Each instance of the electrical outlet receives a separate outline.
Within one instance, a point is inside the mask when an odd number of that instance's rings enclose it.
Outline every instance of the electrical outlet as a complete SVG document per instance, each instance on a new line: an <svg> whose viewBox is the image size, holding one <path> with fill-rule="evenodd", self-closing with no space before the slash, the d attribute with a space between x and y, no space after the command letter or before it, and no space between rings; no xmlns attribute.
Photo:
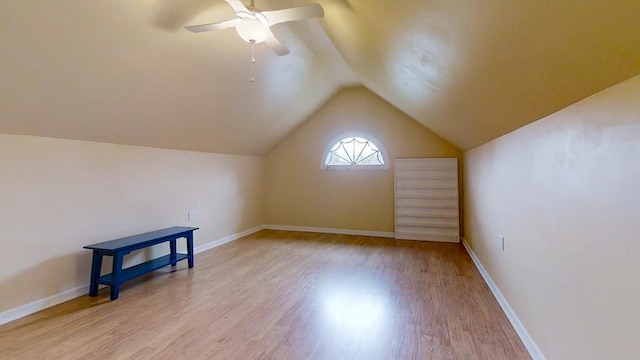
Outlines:
<svg viewBox="0 0 640 360"><path fill-rule="evenodd" d="M503 235L501 234L498 235L499 246L501 251L504 251L505 244L505 240Z"/></svg>
<svg viewBox="0 0 640 360"><path fill-rule="evenodd" d="M189 211L188 214L188 221L195 221L197 217L197 215L196 211Z"/></svg>

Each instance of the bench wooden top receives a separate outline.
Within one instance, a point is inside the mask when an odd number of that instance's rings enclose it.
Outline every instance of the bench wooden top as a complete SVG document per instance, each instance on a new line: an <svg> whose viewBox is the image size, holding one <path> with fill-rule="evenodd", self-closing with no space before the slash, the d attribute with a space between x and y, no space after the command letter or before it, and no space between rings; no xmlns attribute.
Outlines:
<svg viewBox="0 0 640 360"><path fill-rule="evenodd" d="M200 229L196 227L185 227L176 226L172 227L145 233L122 238L85 246L83 248L96 250L119 251L134 247L138 248L138 247L143 246L147 243L153 244L162 238L167 238L176 237L176 235L188 233Z"/></svg>

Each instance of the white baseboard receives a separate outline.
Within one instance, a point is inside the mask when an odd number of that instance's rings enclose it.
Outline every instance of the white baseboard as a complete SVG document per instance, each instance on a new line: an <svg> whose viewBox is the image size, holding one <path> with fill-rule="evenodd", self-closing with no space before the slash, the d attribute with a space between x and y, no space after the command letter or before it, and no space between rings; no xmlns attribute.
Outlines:
<svg viewBox="0 0 640 360"><path fill-rule="evenodd" d="M0 325L2 325L26 316L59 304L87 294L90 286L86 284L79 287L64 291L60 293L41 299L32 302L0 313ZM265 226L259 226L254 228L243 231L208 243L194 248L194 253L197 254L221 245L225 244L256 232L262 230Z"/></svg>
<svg viewBox="0 0 640 360"><path fill-rule="evenodd" d="M361 230L340 229L334 228L312 227L295 226L281 225L264 225L263 228L266 229L273 230L294 231L305 232L326 233L333 234L354 235L392 238L396 237L394 232L367 231Z"/></svg>
<svg viewBox="0 0 640 360"><path fill-rule="evenodd" d="M211 249L225 244L236 240L243 237L254 233L264 229L264 224L235 234L233 234L225 237L194 248L194 253L197 254Z"/></svg>
<svg viewBox="0 0 640 360"><path fill-rule="evenodd" d="M533 360L545 360L544 356L519 319L516 314L502 294L466 240L463 237L462 242L466 250L472 259L476 267L489 287L494 296L503 310L503 311L514 328Z"/></svg>
<svg viewBox="0 0 640 360"><path fill-rule="evenodd" d="M67 290L57 294L41 299L32 302L0 313L0 326L23 317L70 300L88 293L89 289L89 284Z"/></svg>

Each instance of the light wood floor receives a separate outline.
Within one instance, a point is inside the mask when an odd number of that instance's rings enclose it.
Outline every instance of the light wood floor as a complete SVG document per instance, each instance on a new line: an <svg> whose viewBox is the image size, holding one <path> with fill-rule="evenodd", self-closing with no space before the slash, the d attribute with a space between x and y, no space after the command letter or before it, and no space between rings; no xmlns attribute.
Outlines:
<svg viewBox="0 0 640 360"><path fill-rule="evenodd" d="M123 285L118 301L109 301L108 289L101 290L98 298L82 297L0 327L0 359L322 359L510 359L529 359L528 354L461 245L404 241L370 237L272 231L263 231L198 255L193 269L188 270L184 262L173 272L166 268Z"/></svg>

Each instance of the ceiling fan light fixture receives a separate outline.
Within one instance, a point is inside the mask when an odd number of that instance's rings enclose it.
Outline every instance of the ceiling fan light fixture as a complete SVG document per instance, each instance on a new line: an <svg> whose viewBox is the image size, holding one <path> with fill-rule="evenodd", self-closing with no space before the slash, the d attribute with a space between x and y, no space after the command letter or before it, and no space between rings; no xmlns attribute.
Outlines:
<svg viewBox="0 0 640 360"><path fill-rule="evenodd" d="M277 24L294 21L315 18L319 18L324 16L324 11L321 5L317 4L310 4L276 10L266 11L260 11L255 6L255 0L251 0L251 5L247 6L243 4L241 0L225 0L234 10L236 14L236 18L220 22L206 24L186 26L186 29L194 33L198 33L234 27L241 38L246 42L251 44L266 43L277 55L282 56L288 54L289 50L283 45L271 30L272 26Z"/></svg>
<svg viewBox="0 0 640 360"><path fill-rule="evenodd" d="M267 32L265 27L262 22L255 18L244 17L236 26L236 30L238 34L242 39L248 43L259 43L264 42L267 36Z"/></svg>

